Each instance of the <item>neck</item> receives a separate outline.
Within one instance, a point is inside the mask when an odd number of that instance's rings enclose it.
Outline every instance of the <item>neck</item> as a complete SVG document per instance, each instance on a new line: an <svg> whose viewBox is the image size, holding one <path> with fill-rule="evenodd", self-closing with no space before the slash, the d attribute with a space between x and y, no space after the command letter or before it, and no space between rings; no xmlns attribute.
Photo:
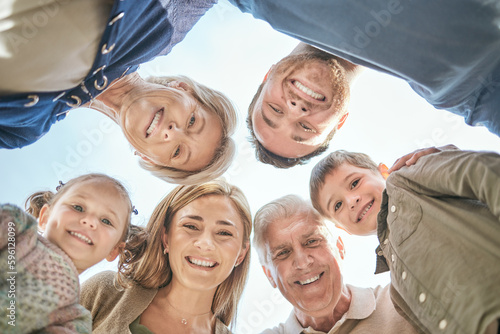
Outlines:
<svg viewBox="0 0 500 334"><path fill-rule="evenodd" d="M296 55L310 53L321 55L328 58L335 59L344 70L346 79L349 83L350 87L354 83L355 79L362 73L365 68L362 66L354 64L342 58L319 49L310 45L301 42L293 49L290 55Z"/></svg>
<svg viewBox="0 0 500 334"><path fill-rule="evenodd" d="M98 111L109 117L119 125L120 114L124 109L124 102L129 93L138 85L140 85L144 80L135 72L115 80L110 84L108 88L95 98L87 107Z"/></svg>
<svg viewBox="0 0 500 334"><path fill-rule="evenodd" d="M212 304L216 289L205 291L198 291L187 288L173 281L168 286L161 288L157 295L160 303L164 303L166 305L167 309L172 308L181 316L186 317L195 317L205 315L211 316L211 312Z"/></svg>
<svg viewBox="0 0 500 334"><path fill-rule="evenodd" d="M351 296L349 291L346 286L343 286L340 298L335 306L333 304L333 309L330 307L317 311L311 312L300 310L296 308L294 310L295 315L302 327L306 328L310 327L317 331L328 333L350 308Z"/></svg>

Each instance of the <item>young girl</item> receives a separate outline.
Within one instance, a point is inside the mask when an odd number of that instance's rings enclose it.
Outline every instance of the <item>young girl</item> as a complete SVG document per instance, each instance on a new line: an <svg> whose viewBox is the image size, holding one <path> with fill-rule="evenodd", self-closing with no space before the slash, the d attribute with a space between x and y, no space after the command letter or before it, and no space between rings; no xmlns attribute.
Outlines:
<svg viewBox="0 0 500 334"><path fill-rule="evenodd" d="M7 319L0 322L0 333L26 333L41 330L62 333L91 333L91 320L89 312L79 304L79 287L78 274L104 259L112 262L119 254L129 231L132 206L127 191L117 180L102 174L87 174L73 179L57 188L57 193L48 192L37 192L26 200L27 212L38 218L38 225L34 218L17 207L7 204L0 206L0 251L1 255L0 270L4 276L0 282L0 298L2 302L1 319ZM42 234L37 234L37 225Z"/></svg>

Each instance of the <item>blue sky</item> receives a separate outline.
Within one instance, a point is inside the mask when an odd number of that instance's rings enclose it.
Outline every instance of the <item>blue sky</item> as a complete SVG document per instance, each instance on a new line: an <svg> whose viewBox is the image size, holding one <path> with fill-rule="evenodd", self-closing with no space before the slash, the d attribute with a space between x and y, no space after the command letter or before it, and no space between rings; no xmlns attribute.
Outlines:
<svg viewBox="0 0 500 334"><path fill-rule="evenodd" d="M247 106L269 67L291 51L298 42L273 30L266 24L238 11L224 0L208 12L182 42L174 48L172 53L142 66L139 71L142 76L174 74L184 74L227 94L237 105L240 118L238 131L235 136L238 144L238 157L224 177L241 188L248 197L253 213L266 203L281 196L292 193L307 197L310 171L319 158L313 159L310 164L286 170L279 170L256 161L252 149L246 140L248 132L244 124ZM82 108L70 112L66 119L53 126L50 133L34 144L19 150L0 150L0 202L8 202L23 206L25 198L36 190L55 189L59 180L66 181L70 178L87 172L103 172L122 180L131 193L133 202L140 212L133 219L135 224L145 224L154 207L174 186L158 180L139 167L130 147L117 126L96 111ZM351 93L350 115L345 125L332 142L329 150L344 149L369 153L377 162L384 162L389 166L401 155L422 147L443 145L451 143L463 149L500 151L500 139L483 128L473 128L464 124L463 119L444 111L436 110L413 92L405 82L367 69L355 83ZM252 253L251 275L239 311L237 333L254 333L285 320L291 308L268 283L261 270L256 253ZM347 255L343 265L345 283L361 286L372 286L388 283L388 275L373 275L375 265L374 250L377 244L375 237L355 237L340 233L346 245ZM101 270L115 269L116 263L99 265L82 274L81 281Z"/></svg>

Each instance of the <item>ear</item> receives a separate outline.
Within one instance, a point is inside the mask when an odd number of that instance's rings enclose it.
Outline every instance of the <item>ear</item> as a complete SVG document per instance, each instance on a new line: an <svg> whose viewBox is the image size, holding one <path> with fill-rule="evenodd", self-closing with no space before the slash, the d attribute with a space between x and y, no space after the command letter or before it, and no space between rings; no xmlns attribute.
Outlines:
<svg viewBox="0 0 500 334"><path fill-rule="evenodd" d="M238 265L242 263L249 249L249 241L245 242L245 247L242 249L241 249L237 259L236 265Z"/></svg>
<svg viewBox="0 0 500 334"><path fill-rule="evenodd" d="M273 288L277 288L277 285L274 280L271 274L271 271L264 265L262 265L262 268L265 274Z"/></svg>
<svg viewBox="0 0 500 334"><path fill-rule="evenodd" d="M50 213L50 208L48 204L45 204L41 209L39 214L38 221L38 226L39 230L44 231L45 231L46 225L47 225Z"/></svg>
<svg viewBox="0 0 500 334"><path fill-rule="evenodd" d="M192 92L193 89L187 83L180 81L172 81L167 84L168 87L176 89L183 90L188 92Z"/></svg>
<svg viewBox="0 0 500 334"><path fill-rule="evenodd" d="M134 155L139 156L143 161L153 164L157 164L147 156L137 151L134 151Z"/></svg>
<svg viewBox="0 0 500 334"><path fill-rule="evenodd" d="M122 251L123 250L125 246L125 242L119 242L111 251L106 258L107 261L110 262L114 261Z"/></svg>
<svg viewBox="0 0 500 334"><path fill-rule="evenodd" d="M169 251L168 239L168 235L165 231L165 229L163 226L162 230L162 234L161 238L163 247L164 247L164 254L167 254Z"/></svg>
<svg viewBox="0 0 500 334"><path fill-rule="evenodd" d="M345 254L345 249L344 244L340 236L339 236L336 243L336 246L339 252L339 254L342 260L344 260Z"/></svg>
<svg viewBox="0 0 500 334"><path fill-rule="evenodd" d="M338 129L340 129L344 124L349 114L350 113L345 113L341 118L338 123L337 128Z"/></svg>
<svg viewBox="0 0 500 334"><path fill-rule="evenodd" d="M386 181L389 175L388 171L388 167L385 164L381 163L380 163L377 168L380 173Z"/></svg>
<svg viewBox="0 0 500 334"><path fill-rule="evenodd" d="M274 64L273 64L268 71L264 77L264 78L262 82L262 83L266 82L269 76L269 75L272 71L275 66Z"/></svg>

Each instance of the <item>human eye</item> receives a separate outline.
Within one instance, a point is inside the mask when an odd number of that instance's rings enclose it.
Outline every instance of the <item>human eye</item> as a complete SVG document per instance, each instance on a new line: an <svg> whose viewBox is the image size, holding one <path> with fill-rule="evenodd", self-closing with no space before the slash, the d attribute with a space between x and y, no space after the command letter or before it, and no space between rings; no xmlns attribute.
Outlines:
<svg viewBox="0 0 500 334"><path fill-rule="evenodd" d="M355 188L358 184L360 180L361 179L357 179L353 181L351 185L351 189Z"/></svg>
<svg viewBox="0 0 500 334"><path fill-rule="evenodd" d="M319 240L317 239L311 239L306 241L306 246L316 246L319 242Z"/></svg>
<svg viewBox="0 0 500 334"><path fill-rule="evenodd" d="M106 225L112 226L112 224L110 220L105 218L104 218L100 220L102 221L101 222L105 224Z"/></svg>
<svg viewBox="0 0 500 334"><path fill-rule="evenodd" d="M288 249L283 249L278 251L277 251L274 257L277 259L283 259L287 257L289 253L290 253Z"/></svg>
<svg viewBox="0 0 500 334"><path fill-rule="evenodd" d="M342 202L340 201L336 203L334 207L334 211L336 212L337 211L341 208L342 204Z"/></svg>
<svg viewBox="0 0 500 334"><path fill-rule="evenodd" d="M175 158L179 156L180 154L180 146L178 146L174 153L172 157Z"/></svg>
<svg viewBox="0 0 500 334"><path fill-rule="evenodd" d="M269 103L269 107L277 114L282 114L284 113L280 110L274 107L270 104Z"/></svg>
<svg viewBox="0 0 500 334"><path fill-rule="evenodd" d="M218 232L219 235L226 236L232 236L234 235L230 232L226 230L222 230Z"/></svg>
<svg viewBox="0 0 500 334"><path fill-rule="evenodd" d="M185 223L184 225L183 223L183 227L184 227L190 230L198 230L197 226L193 224L189 223Z"/></svg>
<svg viewBox="0 0 500 334"><path fill-rule="evenodd" d="M188 126L189 127L193 126L195 124L196 120L195 114L193 113L192 113L189 119Z"/></svg>
<svg viewBox="0 0 500 334"><path fill-rule="evenodd" d="M75 211L83 212L83 207L79 205L75 204L76 205L72 205L73 209L77 210Z"/></svg>
<svg viewBox="0 0 500 334"><path fill-rule="evenodd" d="M308 126L301 122L299 122L299 124L303 129L303 130L307 132L316 133L316 131Z"/></svg>

